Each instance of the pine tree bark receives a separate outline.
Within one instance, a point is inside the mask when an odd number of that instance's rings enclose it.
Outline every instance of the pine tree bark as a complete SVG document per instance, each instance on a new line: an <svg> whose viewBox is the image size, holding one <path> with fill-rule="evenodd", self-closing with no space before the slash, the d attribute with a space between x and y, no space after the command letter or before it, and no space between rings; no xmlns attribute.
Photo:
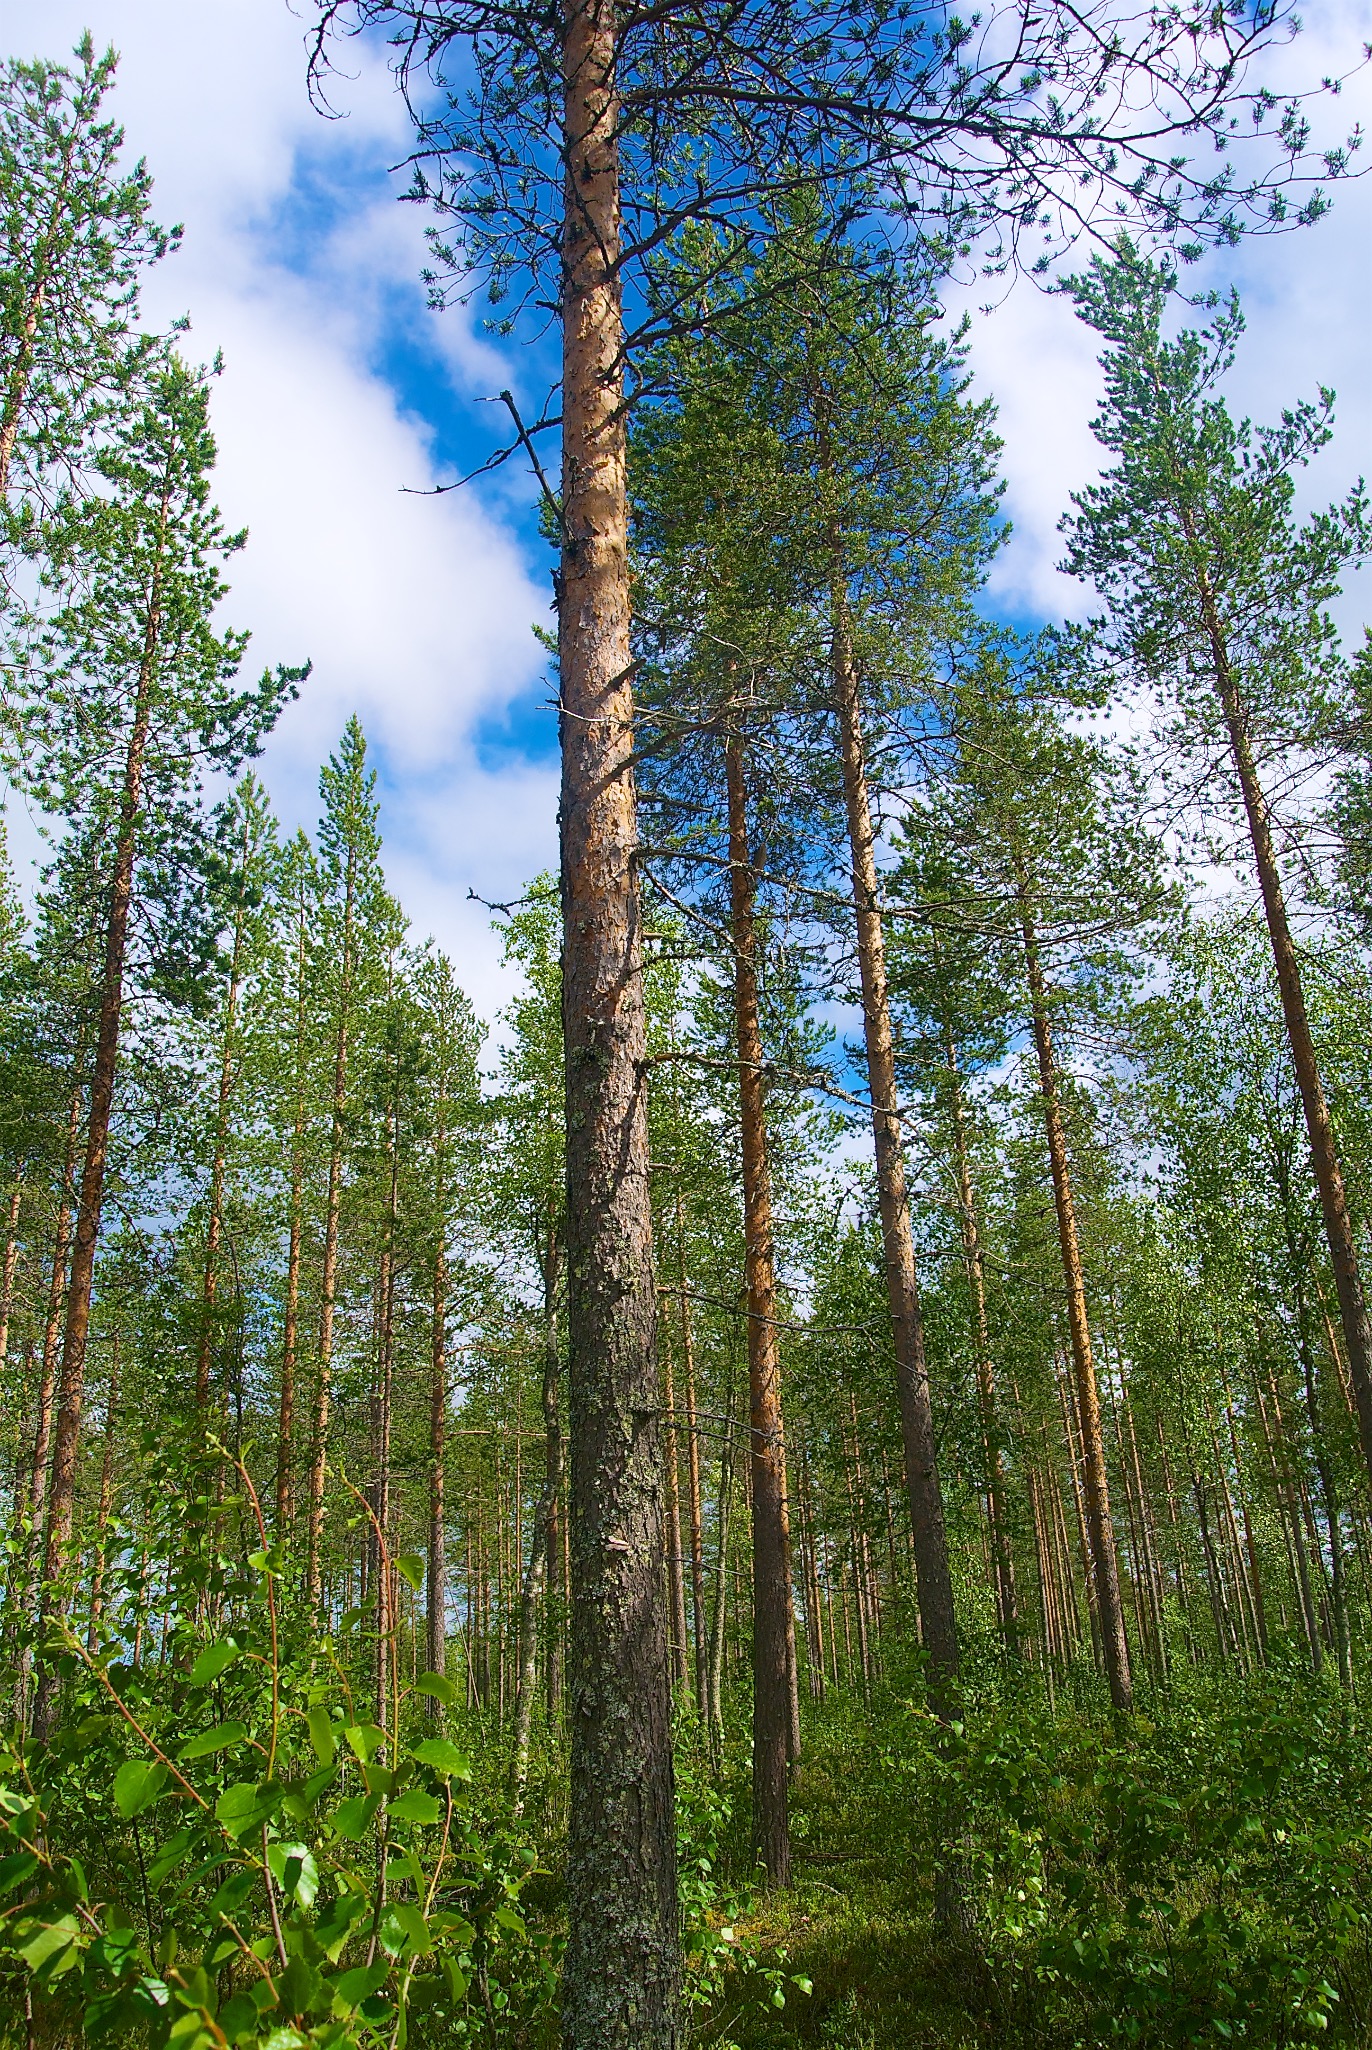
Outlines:
<svg viewBox="0 0 1372 2050"><path fill-rule="evenodd" d="M1099 1402L1061 1107L1059 1080L1029 885L1021 870L1019 882L1019 910L1062 1261L1083 1456L1085 1515L1104 1664L1113 1707L1121 1714L1132 1711L1133 1689L1121 1598Z"/></svg>
<svg viewBox="0 0 1372 2050"><path fill-rule="evenodd" d="M1268 805L1253 752L1247 707L1229 659L1227 639L1190 513L1183 510L1183 524L1191 551L1218 695L1247 820L1280 993L1285 1024L1297 1080L1335 1283L1356 1408L1360 1443L1365 1467L1372 1482L1372 1331L1340 1160L1309 1022L1299 961L1291 931Z"/></svg>
<svg viewBox="0 0 1372 2050"><path fill-rule="evenodd" d="M93 1061L85 1155L77 1207L64 1334L44 1567L44 1615L53 1613L65 1550L71 1535L91 1305L121 1033L124 972L143 796L143 780L162 624L162 572L160 551L152 574L120 796L114 864L109 895L100 1004ZM50 1666L44 1671L35 1703L35 1730L46 1739L55 1699L56 1675ZM165 496L160 509L160 531L165 534L170 502Z"/></svg>
<svg viewBox="0 0 1372 2050"><path fill-rule="evenodd" d="M571 1779L562 2029L565 2050L677 2050L683 2041L669 1679L663 1592L663 1474L647 1136L644 997L634 781L621 285L615 0L570 0L563 17L565 195L562 288L562 547L559 598L563 1004L566 1069L571 1495Z"/></svg>
<svg viewBox="0 0 1372 2050"><path fill-rule="evenodd" d="M853 651L845 590L836 582L832 605L832 681L840 731L843 779L853 881L866 1054L872 1114L885 1273L892 1323L906 1481L914 1536L917 1589L931 1705L944 1718L953 1712L959 1652L905 1171L885 962L884 936L862 726L859 677Z"/></svg>
<svg viewBox="0 0 1372 2050"><path fill-rule="evenodd" d="M786 1471L776 1321L771 1182L767 1146L764 1057L759 1014L756 964L755 881L748 845L743 740L733 731L725 742L735 1023L739 1078L749 1376L752 1501L753 1649L753 1844L773 1888L789 1885L791 1868L787 1781L790 1692L788 1617L791 1599Z"/></svg>

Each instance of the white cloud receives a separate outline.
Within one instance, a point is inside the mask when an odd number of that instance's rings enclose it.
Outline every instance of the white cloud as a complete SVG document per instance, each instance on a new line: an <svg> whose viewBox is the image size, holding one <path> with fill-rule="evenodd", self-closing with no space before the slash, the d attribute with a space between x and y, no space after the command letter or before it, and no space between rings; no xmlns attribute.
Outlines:
<svg viewBox="0 0 1372 2050"><path fill-rule="evenodd" d="M312 659L313 675L272 739L260 769L289 826L315 819L318 767L354 710L380 751L387 870L420 935L431 930L452 953L478 1007L489 1011L508 989L484 912L467 902L467 887L502 898L555 855L555 781L545 770L484 768L473 746L473 725L528 689L544 662L529 626L547 619L548 599L495 510L466 491L436 498L406 495L436 482L434 438L376 366L388 341L423 333L438 377L469 393L497 390L511 374L459 313L430 326L419 285L424 217L379 192L375 174L405 153L407 125L383 63L360 45L348 49L332 96L347 118L322 121L306 97L305 23L278 0L48 0L42 22L0 31L0 49L59 59L87 26L122 55L114 105L133 153L145 155L154 175L156 217L185 222L185 247L152 276L145 299L154 321L190 309L193 352L226 356L212 411L221 454L215 490L230 525L250 528L249 548L235 560L226 618L253 631L250 665Z"/></svg>
<svg viewBox="0 0 1372 2050"><path fill-rule="evenodd" d="M1372 165L1368 177L1331 186L1332 212L1313 228L1246 239L1236 251L1216 251L1184 276L1191 290L1240 288L1248 326L1228 389L1233 408L1261 422L1277 419L1282 408L1328 384L1339 392L1336 439L1303 481L1302 502L1310 506L1341 495L1367 465L1372 442ZM992 596L1007 607L1077 617L1089 608L1088 593L1054 569L1062 550L1055 526L1072 493L1097 475L1103 457L1088 428L1101 388L1096 339L1077 322L1069 304L1020 280L992 314L973 313L972 358L978 392L996 397L1005 445L1006 507L1017 533L992 574ZM1264 59L1263 77L1280 97L1355 66L1372 27L1368 0L1327 0L1303 32ZM1372 126L1372 69L1363 69L1336 99L1323 98L1311 109L1317 137L1332 143L1361 121ZM1370 610L1365 571L1341 609L1346 630ZM956 310L976 307L987 295L983 288L953 295Z"/></svg>

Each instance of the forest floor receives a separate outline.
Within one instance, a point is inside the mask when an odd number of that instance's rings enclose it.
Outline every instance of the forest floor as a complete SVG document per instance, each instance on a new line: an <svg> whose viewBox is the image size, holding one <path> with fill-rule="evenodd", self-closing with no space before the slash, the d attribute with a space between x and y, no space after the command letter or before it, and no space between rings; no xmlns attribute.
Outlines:
<svg viewBox="0 0 1372 2050"><path fill-rule="evenodd" d="M991 1991L976 1957L935 1933L929 1863L918 1851L928 1821L919 1814L915 1791L896 1756L854 1722L851 1710L811 1722L808 1751L790 1789L795 1881L782 1895L759 1894L736 1922L736 1935L761 1968L732 1975L727 1993L698 2031L701 2042L747 2050L782 2050L782 2046L821 2045L827 2050L957 2050L988 2041L992 2033Z"/></svg>
<svg viewBox="0 0 1372 2050"><path fill-rule="evenodd" d="M1283 1650L1264 1672L1223 1678L1176 1672L1127 1725L1115 1723L1092 1674L1077 1675L1050 1709L1031 1687L984 1685L952 1739L938 1738L914 1688L884 1688L870 1707L843 1695L806 1708L804 1753L791 1788L793 1885L770 1894L750 1864L746 1702L733 1702L722 1770L711 1767L689 1722L678 1735L680 1878L695 2043L722 2050L1076 2050L1128 2042L1142 2049L1372 2044L1372 1760L1357 1706ZM935 1921L932 1851L938 1810L955 1803L969 1935L948 1935ZM553 1939L564 1918L559 1828L543 1837L544 1868L524 1894L531 1925ZM543 2048L556 2039L548 2007L499 2040ZM556 1800L566 1782L548 1755L542 1792Z"/></svg>

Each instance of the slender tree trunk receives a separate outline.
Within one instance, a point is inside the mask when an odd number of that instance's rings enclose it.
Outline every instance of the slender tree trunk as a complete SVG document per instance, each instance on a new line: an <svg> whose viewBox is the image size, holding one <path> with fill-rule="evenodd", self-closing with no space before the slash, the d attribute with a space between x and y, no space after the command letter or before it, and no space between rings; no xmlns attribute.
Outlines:
<svg viewBox="0 0 1372 2050"><path fill-rule="evenodd" d="M29 1498L29 1531L35 1535L43 1524L46 1504L52 1419L63 1327L63 1308L68 1282L77 1145L84 1094L84 1086L79 1076L72 1089L65 1140L63 1170L54 1232L53 1253L40 1375Z"/></svg>
<svg viewBox="0 0 1372 2050"><path fill-rule="evenodd" d="M1341 1690L1350 1697L1352 1692L1351 1653L1345 1582L1345 1564L1340 1526L1340 1505L1336 1478L1328 1454L1320 1409L1313 1351L1309 1339L1304 1288L1298 1284L1296 1291L1298 1345L1302 1368L1305 1400L1316 1474L1319 1483L1329 1540L1334 1649Z"/></svg>
<svg viewBox="0 0 1372 2050"><path fill-rule="evenodd" d="M689 1500L691 1547L692 1630L694 1654L697 1714L703 1724L708 1720L708 1695L707 1629L705 1605L702 1494L699 1426L697 1417L693 1331L687 1280L684 1206L679 1186L676 1193L676 1225L680 1328L683 1360L685 1413L687 1429Z"/></svg>
<svg viewBox="0 0 1372 2050"><path fill-rule="evenodd" d="M196 1387L196 1413L202 1435L208 1418L218 1284L218 1262L221 1237L230 1105L234 1086L237 1021L241 987L246 915L246 880L249 851L249 822L245 815L240 855L240 884L224 1016L202 1294L201 1328L197 1356Z"/></svg>
<svg viewBox="0 0 1372 2050"><path fill-rule="evenodd" d="M647 1132L641 913L637 880L621 293L616 10L612 0L570 0L563 17L565 195L562 288L562 551L558 609L562 766L561 818L571 1456L571 1785L562 2030L565 2050L676 2050L683 2040L669 1678L663 1594L663 1482Z"/></svg>
<svg viewBox="0 0 1372 2050"><path fill-rule="evenodd" d="M117 1411L120 1364L120 1336L116 1332L112 1338L111 1361L107 1392L100 1490L97 1511L87 1642L87 1649L93 1656L98 1646L104 1603L104 1583L107 1561L107 1535L113 1496L113 1459L115 1423Z"/></svg>
<svg viewBox="0 0 1372 2050"><path fill-rule="evenodd" d="M743 741L736 731L726 738L726 764L736 1040L739 1071L749 1375L753 1578L753 1840L771 1886L789 1885L791 1864L787 1787L789 1700L788 1612L791 1598L785 1456L776 1327L770 1166L767 1152L765 1071L756 976L755 879L748 846Z"/></svg>
<svg viewBox="0 0 1372 2050"><path fill-rule="evenodd" d="M708 1652L708 1725L712 1750L717 1764L721 1761L723 1736L722 1707L722 1683L725 1651L728 1557L733 1491L733 1413L734 1393L731 1381L726 1402L725 1428L720 1457L716 1522L716 1567Z"/></svg>
<svg viewBox="0 0 1372 2050"><path fill-rule="evenodd" d="M1012 1552L1004 1489L1004 1470L986 1304L984 1263L972 1180L957 1052L950 1028L946 1036L954 1158L965 1263L972 1295L979 1408L986 1473L986 1501L999 1623L1007 1651L1013 1659L1019 1656Z"/></svg>
<svg viewBox="0 0 1372 2050"><path fill-rule="evenodd" d="M1310 1027L1299 962L1290 927L1268 805L1252 749L1248 710L1230 662L1226 635L1189 511L1183 513L1183 524L1190 544L1218 695L1243 800L1278 981L1286 1029L1299 1089L1332 1267L1353 1388L1363 1460L1372 1480L1372 1333L1341 1166Z"/></svg>
<svg viewBox="0 0 1372 2050"><path fill-rule="evenodd" d="M1098 1394L1061 1107L1058 1074L1028 881L1021 873L1019 885L1020 918L1059 1235L1082 1446L1086 1524L1105 1668L1114 1709L1122 1714L1132 1711L1133 1689L1121 1598Z"/></svg>
<svg viewBox="0 0 1372 2050"><path fill-rule="evenodd" d="M665 1409L668 1422L665 1438L665 1465L668 1604L670 1622L669 1645L673 1688L685 1688L689 1677L684 1560L682 1541L676 1393L671 1344L663 1343L662 1357Z"/></svg>
<svg viewBox="0 0 1372 2050"><path fill-rule="evenodd" d="M440 1217L433 1264L430 1397L428 1539L426 1577L426 1655L428 1670L441 1677L446 1674L447 1580L445 1545L445 1478L447 1406L447 1263ZM437 1720L439 1705L435 1704L434 1715Z"/></svg>
<svg viewBox="0 0 1372 2050"><path fill-rule="evenodd" d="M545 1424L545 1468L542 1492L533 1519L529 1560L522 1591L520 1625L520 1668L516 1703L512 1777L515 1813L521 1815L527 1781L533 1706L536 1684L537 1623L540 1599L557 1541L557 1512L564 1480L565 1458L560 1419L561 1358L557 1330L557 1297L561 1268L561 1250L551 1233L544 1257L544 1354L542 1384L542 1405Z"/></svg>
<svg viewBox="0 0 1372 2050"><path fill-rule="evenodd" d="M19 1226L23 1192L22 1176L17 1176L11 1195L6 1221L5 1246L3 1260L3 1273L0 1277L0 1369L8 1358L10 1325L13 1311L15 1277L19 1248Z"/></svg>
<svg viewBox="0 0 1372 2050"><path fill-rule="evenodd" d="M321 1543L328 1439L341 1202L344 1120L347 1097L350 1016L354 967L354 927L357 883L354 852L350 849L347 857L337 1019L335 1035L331 1133L322 1266L319 1353L308 1490L306 1590L310 1613L317 1613L320 1600L322 1564Z"/></svg>
<svg viewBox="0 0 1372 2050"><path fill-rule="evenodd" d="M124 970L143 794L143 780L162 621L162 573L160 552L152 577L122 785L106 927L105 952L91 1086L85 1158L78 1199L63 1344L59 1401L47 1524L44 1613L51 1613L73 1519L77 1464L91 1304L121 1031ZM45 1670L35 1705L36 1733L47 1738L57 1678L51 1666ZM160 510L160 535L165 535L170 499L164 496Z"/></svg>
<svg viewBox="0 0 1372 2050"><path fill-rule="evenodd" d="M294 1060L294 1101L290 1159L289 1236L284 1315L283 1345L277 1433L276 1528L282 1540L290 1530L294 1516L294 1428L304 1207L304 1156L307 1062L306 1054L307 998L305 979L307 936L307 871L301 863L295 949L296 1001Z"/></svg>
<svg viewBox="0 0 1372 2050"><path fill-rule="evenodd" d="M398 1677L394 1668L397 1643L397 1577L391 1558L395 1277L398 1213L398 1105L394 1096L386 1117L390 1175L386 1220L377 1293L377 1379L374 1405L375 1509L377 1521L377 1626L376 1719L383 1728L389 1727L392 1692Z"/></svg>
<svg viewBox="0 0 1372 2050"><path fill-rule="evenodd" d="M846 595L837 580L833 594L832 681L840 728L843 777L854 890L857 937L886 1282L891 1314L906 1478L914 1536L917 1588L931 1702L940 1716L952 1714L958 1669L958 1643L905 1172L885 962L884 936L861 716L860 683L852 646Z"/></svg>
<svg viewBox="0 0 1372 2050"><path fill-rule="evenodd" d="M1297 1506L1286 1460L1285 1434L1278 1422L1282 1443L1282 1460L1278 1459L1277 1443L1268 1418L1257 1361L1253 1365L1253 1382L1265 1444L1272 1473L1278 1513L1287 1545L1288 1555L1313 1672L1318 1675L1322 1668L1323 1654ZM1280 1412L1273 1380L1272 1392L1279 1419Z"/></svg>

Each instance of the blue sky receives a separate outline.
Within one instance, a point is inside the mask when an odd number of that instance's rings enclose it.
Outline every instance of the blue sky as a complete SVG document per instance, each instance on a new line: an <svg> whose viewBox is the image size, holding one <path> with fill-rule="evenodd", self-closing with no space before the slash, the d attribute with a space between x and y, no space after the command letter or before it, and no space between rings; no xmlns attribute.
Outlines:
<svg viewBox="0 0 1372 2050"><path fill-rule="evenodd" d="M555 856L555 731L534 623L549 624L549 554L535 531L533 485L518 463L459 493L414 496L480 462L507 424L493 397L508 383L535 412L545 389L529 352L490 342L473 313L429 313L420 287L424 217L396 201L407 130L380 51L353 46L333 97L345 118L326 122L308 105L303 19L282 0L45 0L41 9L9 9L0 42L11 54L61 56L86 26L123 56L116 105L133 151L149 159L161 218L185 222L186 243L148 287L153 318L189 311L197 350L226 356L214 412L221 451L219 494L229 521L251 529L226 616L252 630L256 662L314 660L314 676L272 740L262 771L287 824L314 820L318 766L351 711L360 713L381 769L387 872L420 933L435 932L488 1016L507 985L485 914L467 895L501 900ZM1343 188L1331 217L1311 231L1253 243L1204 265L1196 282L1241 286L1250 332L1232 384L1236 404L1262 418L1324 381L1340 391L1338 439L1308 480L1311 499L1336 496L1367 463L1372 443L1372 181ZM1015 538L997 566L992 600L1020 619L1082 610L1086 595L1057 576L1057 520L1071 491L1098 467L1088 425L1097 386L1093 341L1062 302L1021 284L991 317L974 313L973 362L979 389L997 397ZM1274 54L1267 75L1278 92L1352 65L1372 29L1372 0L1322 0L1292 48ZM1372 84L1364 73L1325 116L1332 132L1372 113ZM1362 590L1344 608L1349 627L1369 610Z"/></svg>

